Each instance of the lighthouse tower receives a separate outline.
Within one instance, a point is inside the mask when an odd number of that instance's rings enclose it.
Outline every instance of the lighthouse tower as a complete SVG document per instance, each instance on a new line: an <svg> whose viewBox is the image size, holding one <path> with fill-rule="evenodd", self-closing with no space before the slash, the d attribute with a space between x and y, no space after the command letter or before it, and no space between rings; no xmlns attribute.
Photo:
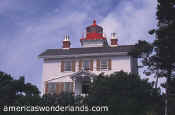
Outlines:
<svg viewBox="0 0 175 115"><path fill-rule="evenodd" d="M83 47L103 47L108 46L107 40L103 35L103 29L102 27L97 25L96 22L96 20L94 20L92 25L88 26L86 29L86 34L85 38L81 38L80 40L82 48Z"/></svg>

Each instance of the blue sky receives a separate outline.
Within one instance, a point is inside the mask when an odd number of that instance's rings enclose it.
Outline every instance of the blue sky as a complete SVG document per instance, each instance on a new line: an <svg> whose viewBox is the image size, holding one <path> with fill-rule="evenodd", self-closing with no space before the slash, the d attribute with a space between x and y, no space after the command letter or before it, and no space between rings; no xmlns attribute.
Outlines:
<svg viewBox="0 0 175 115"><path fill-rule="evenodd" d="M16 80L20 76L25 76L26 82L31 82L36 85L40 88L41 81L42 75L42 60L37 57L40 53L49 48L61 48L62 41L65 34L69 34L72 45L71 47L80 47L80 39L87 26L91 24L94 19L97 19L97 24L104 27L104 31L109 40L112 32L116 32L119 40L119 45L134 44L139 40L153 41L153 37L148 34L149 30L156 27L156 16L155 16L157 4L155 0L0 0L0 65L0 71L4 71L13 75Z"/></svg>

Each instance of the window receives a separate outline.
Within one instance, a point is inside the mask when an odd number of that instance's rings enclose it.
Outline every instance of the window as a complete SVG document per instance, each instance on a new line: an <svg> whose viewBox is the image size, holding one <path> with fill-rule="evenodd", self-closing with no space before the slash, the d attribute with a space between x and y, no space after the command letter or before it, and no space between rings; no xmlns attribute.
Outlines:
<svg viewBox="0 0 175 115"><path fill-rule="evenodd" d="M72 92L72 88L73 88L72 82L64 82L64 92L68 92L71 93Z"/></svg>
<svg viewBox="0 0 175 115"><path fill-rule="evenodd" d="M69 92L70 94L73 90L73 86L72 82L51 82L49 83L48 84L48 93L51 94L60 94L64 92Z"/></svg>
<svg viewBox="0 0 175 115"><path fill-rule="evenodd" d="M64 71L72 71L72 62L70 61L65 61L64 66Z"/></svg>
<svg viewBox="0 0 175 115"><path fill-rule="evenodd" d="M90 61L88 60L84 60L83 63L83 69L85 70L89 70L90 68Z"/></svg>
<svg viewBox="0 0 175 115"><path fill-rule="evenodd" d="M102 59L100 62L100 69L103 70L107 70L108 68L108 60L106 59Z"/></svg>
<svg viewBox="0 0 175 115"><path fill-rule="evenodd" d="M56 83L48 83L48 92L49 94L53 94L56 93Z"/></svg>

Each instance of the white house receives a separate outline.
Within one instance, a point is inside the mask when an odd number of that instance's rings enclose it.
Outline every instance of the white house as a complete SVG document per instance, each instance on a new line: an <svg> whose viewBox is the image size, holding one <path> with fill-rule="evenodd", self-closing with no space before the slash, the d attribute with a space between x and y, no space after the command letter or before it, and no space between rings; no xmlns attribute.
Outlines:
<svg viewBox="0 0 175 115"><path fill-rule="evenodd" d="M103 35L103 28L97 25L95 19L93 24L86 28L86 37L80 39L81 44L81 48L70 48L71 42L70 44L69 36L65 36L63 43L63 48L57 49L49 49L39 55L40 58L43 58L43 72L42 81L43 79L42 85L44 94L50 93L50 94L54 93L59 94L63 92L72 92L75 96L80 95L87 94L88 90L88 83L93 81L93 77L103 72L106 74L110 74L122 70L129 73L138 73L137 66L137 59L129 55L128 52L135 46L131 45L118 45L118 40L115 35L115 33L112 33L111 42L109 46L107 40Z"/></svg>

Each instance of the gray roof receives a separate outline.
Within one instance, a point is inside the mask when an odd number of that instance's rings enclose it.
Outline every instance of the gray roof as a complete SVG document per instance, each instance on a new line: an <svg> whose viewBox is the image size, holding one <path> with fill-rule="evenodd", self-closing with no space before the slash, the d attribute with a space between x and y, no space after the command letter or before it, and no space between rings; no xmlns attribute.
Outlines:
<svg viewBox="0 0 175 115"><path fill-rule="evenodd" d="M88 54L100 54L104 53L102 54L107 53L127 53L127 55L129 51L133 48L134 48L134 45L119 45L121 46L113 47L92 47L82 48L78 48L62 49L49 49L45 51L39 55L40 58L44 58L48 56L68 56Z"/></svg>

